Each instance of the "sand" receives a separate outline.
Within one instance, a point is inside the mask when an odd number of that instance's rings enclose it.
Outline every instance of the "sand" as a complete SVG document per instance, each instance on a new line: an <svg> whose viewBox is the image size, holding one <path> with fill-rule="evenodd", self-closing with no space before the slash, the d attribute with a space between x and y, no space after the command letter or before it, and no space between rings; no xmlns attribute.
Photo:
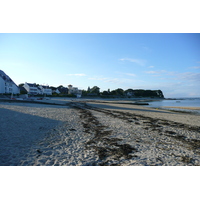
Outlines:
<svg viewBox="0 0 200 200"><path fill-rule="evenodd" d="M83 160L82 165L84 164L84 159L90 160L89 159L86 151L83 151L83 145L88 137L82 134L83 130L79 121L79 116L76 111L77 110L68 107L47 105L19 103L1 103L0 108L0 165L8 166L25 165L31 166L44 165L80 165L78 161ZM96 157L91 154L88 155L93 159Z"/></svg>
<svg viewBox="0 0 200 200"><path fill-rule="evenodd" d="M163 108L173 108L180 109L193 110L200 110L200 107L182 107L168 106L163 106Z"/></svg>
<svg viewBox="0 0 200 200"><path fill-rule="evenodd" d="M26 166L99 166L105 165L112 166L171 166L200 165L200 116L184 113L180 113L134 105L127 104L105 103L92 101L75 100L77 101L67 101L69 104L65 106L23 103L14 103L0 102L0 166L15 166L19 165Z"/></svg>
<svg viewBox="0 0 200 200"><path fill-rule="evenodd" d="M200 126L200 115L193 115L189 113L183 113L173 112L169 110L152 108L143 106L132 105L128 104L120 104L103 103L87 102L88 105L93 106L100 108L116 111L119 111L132 113L148 117L167 120L175 122L180 123L186 124L194 126Z"/></svg>

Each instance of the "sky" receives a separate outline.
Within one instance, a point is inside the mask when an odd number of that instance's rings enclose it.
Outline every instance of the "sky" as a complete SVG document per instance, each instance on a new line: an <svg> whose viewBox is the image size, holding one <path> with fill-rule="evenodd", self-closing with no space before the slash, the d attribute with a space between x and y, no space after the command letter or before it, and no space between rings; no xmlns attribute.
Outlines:
<svg viewBox="0 0 200 200"><path fill-rule="evenodd" d="M143 89L162 90L165 98L182 97L200 97L200 33L0 33L0 70L3 70L17 85L24 82L42 84L56 87L62 85L66 87L70 84L81 89L87 90L88 87L98 86L101 92L108 89L113 90L118 88L127 89Z"/></svg>

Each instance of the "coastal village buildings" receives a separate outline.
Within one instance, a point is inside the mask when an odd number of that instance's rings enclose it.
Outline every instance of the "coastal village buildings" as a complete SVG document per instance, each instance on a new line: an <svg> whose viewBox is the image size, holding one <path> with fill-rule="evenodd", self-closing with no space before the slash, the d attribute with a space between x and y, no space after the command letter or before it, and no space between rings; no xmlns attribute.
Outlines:
<svg viewBox="0 0 200 200"><path fill-rule="evenodd" d="M42 85L38 85L30 83L28 83L26 82L23 86L23 88L25 88L28 94L33 95L45 95L43 94L51 96L53 92L54 93L61 94L67 94L65 95L70 94L78 96L76 97L81 97L82 95L82 90L80 90L76 87L71 86L73 85L68 85L68 89L67 87L60 87L53 90L53 89L48 86Z"/></svg>
<svg viewBox="0 0 200 200"><path fill-rule="evenodd" d="M38 87L41 91L42 94L51 95L52 95L52 90L49 86L39 85Z"/></svg>
<svg viewBox="0 0 200 200"><path fill-rule="evenodd" d="M17 86L12 79L1 70L0 71L0 94L26 94L26 93L30 95L47 95L51 96L53 92L59 94L70 94L78 96L76 97L81 97L82 95L82 90L80 90L76 87L71 86L73 85L68 85L68 87L62 87L54 88L54 90L48 86L44 85L40 85L33 83L29 83L25 82L24 84L20 84L20 87Z"/></svg>
<svg viewBox="0 0 200 200"><path fill-rule="evenodd" d="M13 80L1 70L0 71L0 94L19 94L20 92L19 87L15 84Z"/></svg>
<svg viewBox="0 0 200 200"><path fill-rule="evenodd" d="M68 94L72 94L77 96L77 98L80 98L82 95L82 90L80 90L76 87L71 86L73 85L68 85Z"/></svg>
<svg viewBox="0 0 200 200"><path fill-rule="evenodd" d="M52 93L55 93L60 94L61 92L56 88L57 89L52 89Z"/></svg>
<svg viewBox="0 0 200 200"><path fill-rule="evenodd" d="M54 91L58 94L62 94L67 95L68 93L68 87L65 87L61 86L63 87L58 87L56 91Z"/></svg>
<svg viewBox="0 0 200 200"><path fill-rule="evenodd" d="M33 84L25 82L25 84L23 86L26 90L28 94L33 95L41 94L41 92L36 85L37 84Z"/></svg>
<svg viewBox="0 0 200 200"><path fill-rule="evenodd" d="M115 90L111 91L108 88L108 91L104 91L100 93L100 88L96 86L92 87L91 89L89 86L87 91L78 89L78 87L73 87L73 85L69 84L67 88L61 85L57 87L52 87L54 86L49 87L48 85L41 85L34 83L29 83L25 82L25 84L19 84L19 87L14 83L12 79L1 70L0 71L0 94L4 94L2 95L8 94L15 95L22 94L27 96L28 98L28 95L36 95L61 96L72 97L77 96L75 97L79 98L83 96L89 96L93 97L98 96L107 97L134 97L138 98L142 97L157 98L164 98L164 96L161 90L151 90L137 89L133 90L133 89L124 90L119 88Z"/></svg>
<svg viewBox="0 0 200 200"><path fill-rule="evenodd" d="M25 84L23 86L26 90L28 94L33 95L41 95L45 94L48 95L52 95L52 89L48 86L40 85L38 86L35 84L25 82Z"/></svg>

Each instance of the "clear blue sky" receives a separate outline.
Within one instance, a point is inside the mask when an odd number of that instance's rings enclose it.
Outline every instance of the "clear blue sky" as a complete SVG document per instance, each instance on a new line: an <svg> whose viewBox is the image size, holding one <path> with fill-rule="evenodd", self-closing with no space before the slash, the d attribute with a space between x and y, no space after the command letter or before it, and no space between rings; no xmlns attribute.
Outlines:
<svg viewBox="0 0 200 200"><path fill-rule="evenodd" d="M82 89L87 89L88 87L99 86L101 91L110 89L111 90L121 88L125 90L130 88L135 89L161 89L166 97L200 97L200 34L181 34L174 33L170 34L146 33L141 34L137 33L98 33L89 34L85 33L56 33L46 33L42 34L36 33L31 34L9 33L11 34L2 33L0 36L0 69L10 76L17 85L25 82L43 84L47 84L51 86L67 85L71 84Z"/></svg>

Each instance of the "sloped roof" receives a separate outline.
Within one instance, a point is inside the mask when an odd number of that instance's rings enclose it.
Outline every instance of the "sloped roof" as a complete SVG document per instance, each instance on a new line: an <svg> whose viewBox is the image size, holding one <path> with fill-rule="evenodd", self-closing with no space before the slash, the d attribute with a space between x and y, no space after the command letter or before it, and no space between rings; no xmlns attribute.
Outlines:
<svg viewBox="0 0 200 200"><path fill-rule="evenodd" d="M49 86L41 85L39 85L45 89L51 89Z"/></svg>
<svg viewBox="0 0 200 200"><path fill-rule="evenodd" d="M58 92L65 93L67 94L68 92L68 88L62 87L64 88L56 88L60 91Z"/></svg>
<svg viewBox="0 0 200 200"><path fill-rule="evenodd" d="M26 83L30 86L28 87L37 87L36 84Z"/></svg>
<svg viewBox="0 0 200 200"><path fill-rule="evenodd" d="M1 76L3 80L4 79L7 83L8 82L15 84L17 86L12 79L1 70L0 71L0 78Z"/></svg>

